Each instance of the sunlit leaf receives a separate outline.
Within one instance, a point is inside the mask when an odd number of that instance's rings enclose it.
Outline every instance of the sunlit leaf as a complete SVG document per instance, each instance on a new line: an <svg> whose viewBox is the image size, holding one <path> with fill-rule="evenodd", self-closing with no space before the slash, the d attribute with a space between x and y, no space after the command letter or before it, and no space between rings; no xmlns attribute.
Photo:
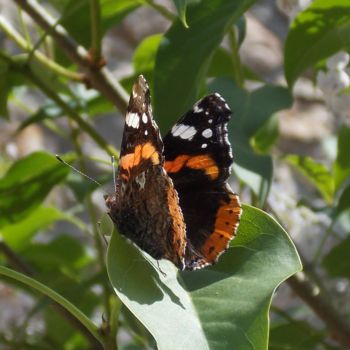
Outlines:
<svg viewBox="0 0 350 350"><path fill-rule="evenodd" d="M285 44L285 49L284 53L285 61L285 74L290 87L295 81L307 68L311 67L321 60L326 58L343 49L349 49L350 45L350 4L348 0L334 0L330 1L320 0L314 0L308 8L302 12L298 14L292 23Z"/></svg>
<svg viewBox="0 0 350 350"><path fill-rule="evenodd" d="M322 195L325 200L329 203L331 203L333 199L334 189L334 185L333 178L330 172L324 164L317 162L310 157L306 156L293 155L289 155L284 158L309 180Z"/></svg>
<svg viewBox="0 0 350 350"><path fill-rule="evenodd" d="M15 162L7 172L4 177L0 179L0 227L6 224L15 223L21 220L33 210L39 206L53 187L63 180L69 172L69 169L58 162L54 156L44 152L37 152Z"/></svg>
<svg viewBox="0 0 350 350"><path fill-rule="evenodd" d="M255 0L238 0L234 1L218 0L211 0L189 5L187 9L187 22L190 28L185 28L180 20L176 20L162 39L157 55L154 76L154 107L156 116L162 130L167 131L180 116L188 110L196 100L201 86L204 82L204 78L209 66L212 56L222 40L228 27L238 20L246 9L253 4ZM168 92L171 86L171 93Z"/></svg>
<svg viewBox="0 0 350 350"><path fill-rule="evenodd" d="M264 212L249 206L244 206L238 234L231 247L220 259L219 263L213 267L198 271L179 273L171 263L164 260L160 261L160 268L166 275L159 272L156 262L148 256L145 258L139 249L129 243L117 233L113 234L108 251L107 265L110 279L116 293L123 303L146 327L154 337L159 349L179 349L179 343L183 349L233 349L266 349L268 338L268 312L273 292L278 285L301 268L300 262L295 249L287 234L277 222Z"/></svg>

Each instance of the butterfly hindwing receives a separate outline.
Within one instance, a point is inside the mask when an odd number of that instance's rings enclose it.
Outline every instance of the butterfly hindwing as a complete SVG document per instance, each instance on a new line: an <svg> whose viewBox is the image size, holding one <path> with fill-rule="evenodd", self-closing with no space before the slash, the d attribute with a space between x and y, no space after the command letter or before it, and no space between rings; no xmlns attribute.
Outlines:
<svg viewBox="0 0 350 350"><path fill-rule="evenodd" d="M180 198L180 204L186 225L187 244L186 255L186 266L188 270L197 269L216 262L218 258L228 247L236 232L241 212L241 208L238 197L231 189L226 182L230 174L230 169L233 160L231 146L228 140L227 126L231 113L229 106L219 94L213 94L205 97L194 105L192 109L181 118L164 138L165 169L173 181Z"/></svg>

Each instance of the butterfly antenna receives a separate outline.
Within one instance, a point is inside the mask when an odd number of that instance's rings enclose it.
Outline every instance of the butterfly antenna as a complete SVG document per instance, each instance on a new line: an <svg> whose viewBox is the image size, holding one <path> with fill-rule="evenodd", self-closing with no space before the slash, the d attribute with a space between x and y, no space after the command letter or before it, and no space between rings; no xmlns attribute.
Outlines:
<svg viewBox="0 0 350 350"><path fill-rule="evenodd" d="M79 170L73 166L64 161L60 156L56 154L56 159L73 170L82 176L86 178L100 186L102 185L97 181L84 173Z"/></svg>
<svg viewBox="0 0 350 350"><path fill-rule="evenodd" d="M112 168L113 180L114 188L116 188L116 184L115 169L115 158L112 154L111 158Z"/></svg>

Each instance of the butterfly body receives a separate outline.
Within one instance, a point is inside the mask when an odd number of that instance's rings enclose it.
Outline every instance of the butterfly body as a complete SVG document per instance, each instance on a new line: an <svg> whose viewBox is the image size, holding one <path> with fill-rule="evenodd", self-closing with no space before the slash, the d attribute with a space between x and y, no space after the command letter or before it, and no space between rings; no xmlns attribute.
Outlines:
<svg viewBox="0 0 350 350"><path fill-rule="evenodd" d="M229 175L232 162L231 148L227 138L227 125L231 112L223 99L217 94L209 95L197 103L191 111L184 115L166 136L162 140L157 126L152 117L149 89L144 78L140 76L134 85L128 108L121 149L121 155L118 169L115 194L106 198L109 214L122 234L156 259L166 258L171 261L181 270L186 269L190 270L197 269L216 262L220 254L227 249L229 243L235 234L241 212L238 196L234 194L226 182Z"/></svg>

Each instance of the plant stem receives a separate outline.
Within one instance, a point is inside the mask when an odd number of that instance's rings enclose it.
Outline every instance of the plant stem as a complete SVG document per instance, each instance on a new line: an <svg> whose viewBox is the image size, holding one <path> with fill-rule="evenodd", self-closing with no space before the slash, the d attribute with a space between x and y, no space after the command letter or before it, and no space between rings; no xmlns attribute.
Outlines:
<svg viewBox="0 0 350 350"><path fill-rule="evenodd" d="M110 299L111 291L108 281L105 258L105 253L103 245L99 231L97 225L98 220L92 200L90 195L86 195L86 203L92 227L96 250L97 252L100 269L103 273L104 276L103 281L104 307L106 314L106 324L107 322L106 332L104 335L104 346L105 350L115 350L117 347L112 345L116 343L110 331L111 317ZM82 172L86 172L86 165L84 160L84 156L81 149L78 137L79 133L78 129L72 129L72 138L76 151L78 155L78 161Z"/></svg>
<svg viewBox="0 0 350 350"><path fill-rule="evenodd" d="M335 339L344 347L350 347L350 324L332 304L325 287L321 284L321 280L308 261L299 254L305 272L300 272L292 276L286 281L293 290L314 312L326 325ZM281 225L282 221L269 203L268 204L268 209Z"/></svg>
<svg viewBox="0 0 350 350"><path fill-rule="evenodd" d="M101 57L101 16L100 1L98 0L90 0L90 7L91 29L91 46L90 50L91 58L93 63L98 63Z"/></svg>
<svg viewBox="0 0 350 350"><path fill-rule="evenodd" d="M57 44L66 54L69 58L83 70L86 76L87 83L96 89L116 106L123 114L126 109L128 101L128 95L120 84L116 81L114 79L110 71L105 67L97 70L95 66L91 65L91 61L87 52L82 46L77 44L74 40L61 25L57 23L47 11L35 0L28 1L26 0L12 0L17 4L41 27L50 34Z"/></svg>
<svg viewBox="0 0 350 350"><path fill-rule="evenodd" d="M92 335L102 344L103 340L99 333L97 328L93 322L83 313L74 305L62 296L57 293L53 290L34 279L27 276L23 274L7 268L3 266L0 266L0 274L23 283L24 284L34 289L47 296L53 300L64 308L72 315L81 322Z"/></svg>
<svg viewBox="0 0 350 350"><path fill-rule="evenodd" d="M34 50L32 54L38 62L44 65L48 68L53 72L57 74L68 78L72 80L79 81L83 81L83 75L78 73L73 72L61 66L55 62L50 59L38 50ZM15 30L4 17L0 15L0 28L20 47L25 51L30 52L32 48L29 42L22 37L20 33Z"/></svg>
<svg viewBox="0 0 350 350"><path fill-rule="evenodd" d="M325 231L320 243L315 253L313 259L313 263L316 264L320 257L326 242L330 235L332 234L334 225L336 221L337 220L333 219L332 220L326 231Z"/></svg>
<svg viewBox="0 0 350 350"><path fill-rule="evenodd" d="M20 62L16 62L9 56L1 52L0 53L0 58L8 63L15 70L21 73L39 88L51 99L73 120L78 124L80 128L86 132L96 143L110 155L118 156L118 152L110 145L106 143L102 136L97 133L92 126L88 123L73 109L52 89L37 77L30 69L27 65Z"/></svg>
<svg viewBox="0 0 350 350"><path fill-rule="evenodd" d="M244 84L244 78L239 53L239 49L236 37L235 29L232 25L229 29L228 34L230 45L231 47L232 59L234 78L239 87L243 88Z"/></svg>
<svg viewBox="0 0 350 350"><path fill-rule="evenodd" d="M171 12L165 7L161 5L156 3L152 0L145 0L147 4L161 14L162 16L171 21L173 21L176 19L176 15L175 15Z"/></svg>

